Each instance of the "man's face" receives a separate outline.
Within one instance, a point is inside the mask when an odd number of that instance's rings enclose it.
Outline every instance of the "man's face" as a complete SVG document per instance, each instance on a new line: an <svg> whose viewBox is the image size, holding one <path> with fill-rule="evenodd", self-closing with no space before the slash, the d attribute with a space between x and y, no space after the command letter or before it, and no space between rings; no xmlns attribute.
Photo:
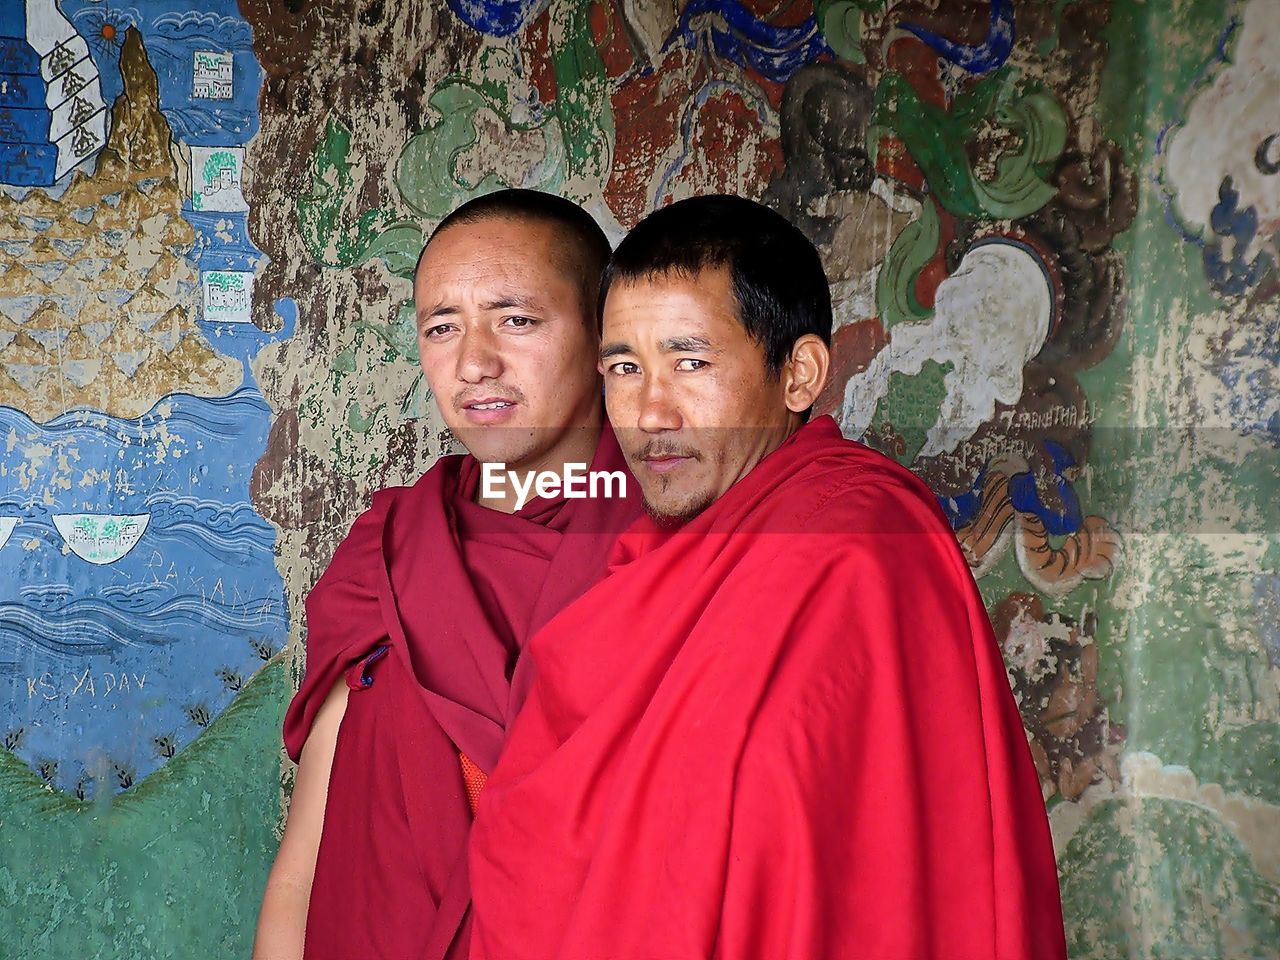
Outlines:
<svg viewBox="0 0 1280 960"><path fill-rule="evenodd" d="M450 226L432 238L416 273L414 290L421 364L448 428L479 461L505 463L509 469L541 469L569 449L578 451L589 428L598 428L600 388L595 362L598 346L593 319L588 317L581 282L561 231L549 223L493 218Z"/></svg>
<svg viewBox="0 0 1280 960"><path fill-rule="evenodd" d="M706 270L693 277L665 275L612 285L604 305L601 366L605 379L607 412L651 513L661 518L687 520L706 508L778 447L801 421L786 405L784 379L768 374L763 347L751 338L738 318L738 308L728 268Z"/></svg>

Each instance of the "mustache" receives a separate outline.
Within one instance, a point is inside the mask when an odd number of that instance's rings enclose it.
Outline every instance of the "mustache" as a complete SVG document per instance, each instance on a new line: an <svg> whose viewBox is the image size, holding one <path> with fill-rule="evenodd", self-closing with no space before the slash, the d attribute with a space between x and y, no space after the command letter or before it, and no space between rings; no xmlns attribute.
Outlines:
<svg viewBox="0 0 1280 960"><path fill-rule="evenodd" d="M636 460L660 459L674 457L684 457L701 460L702 456L696 449L675 444L659 439L649 441L631 457Z"/></svg>
<svg viewBox="0 0 1280 960"><path fill-rule="evenodd" d="M500 385L486 387L466 389L454 395L451 402L454 411L462 411L467 404L482 400L497 400L514 403L522 403L526 400L523 392L517 388Z"/></svg>

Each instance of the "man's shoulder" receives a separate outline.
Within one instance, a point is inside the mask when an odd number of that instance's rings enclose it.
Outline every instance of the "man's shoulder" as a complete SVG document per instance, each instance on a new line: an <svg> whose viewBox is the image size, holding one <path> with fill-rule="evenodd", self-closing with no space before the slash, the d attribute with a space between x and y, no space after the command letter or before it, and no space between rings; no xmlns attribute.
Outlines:
<svg viewBox="0 0 1280 960"><path fill-rule="evenodd" d="M419 506L438 498L438 490L445 478L455 475L464 457L460 455L439 456L413 483L386 486L376 490L369 496L369 506L357 518L350 531L354 534L359 527L383 524L400 504Z"/></svg>
<svg viewBox="0 0 1280 960"><path fill-rule="evenodd" d="M358 540L372 532L375 528L380 529L398 501L411 487L401 485L384 487L374 491L369 497L368 505L356 518L342 542Z"/></svg>
<svg viewBox="0 0 1280 960"><path fill-rule="evenodd" d="M358 515L338 544L322 575L311 592L309 600L313 601L337 583L363 579L379 560L382 548L382 533L390 510L399 492L406 488L392 487L374 492L368 507Z"/></svg>
<svg viewBox="0 0 1280 960"><path fill-rule="evenodd" d="M779 499L780 512L793 514L800 532L841 533L934 533L951 531L936 497L927 485L909 469L891 458L858 441L836 438L826 443L818 454L796 474Z"/></svg>
<svg viewBox="0 0 1280 960"><path fill-rule="evenodd" d="M443 475L456 467L457 456L440 457L411 485L391 485L376 490L369 496L368 505L356 518L340 542L329 566L330 572L336 568L339 575L361 569L381 551L383 534L389 523L404 509L432 508L432 488L437 487Z"/></svg>

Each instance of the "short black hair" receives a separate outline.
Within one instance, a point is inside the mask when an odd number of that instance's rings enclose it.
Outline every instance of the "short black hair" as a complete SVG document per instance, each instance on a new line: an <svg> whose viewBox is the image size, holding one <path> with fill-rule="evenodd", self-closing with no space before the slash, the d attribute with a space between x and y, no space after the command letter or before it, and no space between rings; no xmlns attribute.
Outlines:
<svg viewBox="0 0 1280 960"><path fill-rule="evenodd" d="M707 269L728 267L738 307L738 316L749 336L763 347L768 372L776 378L798 338L810 333L831 344L833 321L829 284L818 253L809 239L782 215L756 202L735 195L707 195L682 200L651 213L626 236L610 259L602 277L598 311L602 320L605 297L613 284L670 274L692 277Z"/></svg>
<svg viewBox="0 0 1280 960"><path fill-rule="evenodd" d="M418 261L414 276L432 240L443 231L454 225L471 224L493 219L546 223L556 227L566 239L571 268L580 277L583 291L583 302L589 316L596 313L600 277L610 255L611 245L606 235L590 214L572 201L554 194L524 188L507 188L484 194L467 201L443 218L430 233Z"/></svg>

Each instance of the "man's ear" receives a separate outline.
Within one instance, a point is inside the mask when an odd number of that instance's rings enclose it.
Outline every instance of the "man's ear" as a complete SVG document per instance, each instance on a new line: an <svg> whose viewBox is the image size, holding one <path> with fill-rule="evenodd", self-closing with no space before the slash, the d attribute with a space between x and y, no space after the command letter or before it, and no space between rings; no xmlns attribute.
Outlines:
<svg viewBox="0 0 1280 960"><path fill-rule="evenodd" d="M830 368L830 353L826 344L816 335L806 334L795 341L782 371L785 404L791 412L799 414L809 410L816 401L826 383Z"/></svg>

